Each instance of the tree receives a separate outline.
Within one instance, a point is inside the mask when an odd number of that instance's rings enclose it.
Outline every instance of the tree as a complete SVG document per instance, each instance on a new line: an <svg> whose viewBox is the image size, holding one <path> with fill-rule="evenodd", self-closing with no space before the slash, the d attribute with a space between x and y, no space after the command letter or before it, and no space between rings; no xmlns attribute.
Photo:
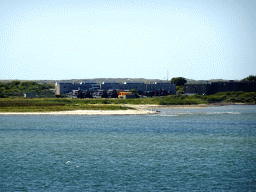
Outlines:
<svg viewBox="0 0 256 192"><path fill-rule="evenodd" d="M138 92L137 91L136 89L131 89L132 94L134 95Z"/></svg>
<svg viewBox="0 0 256 192"><path fill-rule="evenodd" d="M30 84L30 82L28 81L24 81L26 82L21 82L18 86L19 89L21 90L25 90L29 88Z"/></svg>
<svg viewBox="0 0 256 192"><path fill-rule="evenodd" d="M181 77L175 77L171 79L171 83L174 84L176 84L176 86L184 86L184 85L187 81L185 78Z"/></svg>
<svg viewBox="0 0 256 192"><path fill-rule="evenodd" d="M14 81L13 81L9 83L7 83L11 86L18 86L20 83L20 81L16 80Z"/></svg>
<svg viewBox="0 0 256 192"><path fill-rule="evenodd" d="M243 81L247 81L245 80L252 81L256 82L256 74L255 76L251 75L243 79L241 80Z"/></svg>
<svg viewBox="0 0 256 192"><path fill-rule="evenodd" d="M50 95L51 91L48 89L50 89L54 86L45 84L40 84L36 82L27 81L21 82L16 80L11 82L5 83L0 83L0 97L8 95L19 95L25 92L29 93L30 92L42 92L42 94L46 95Z"/></svg>

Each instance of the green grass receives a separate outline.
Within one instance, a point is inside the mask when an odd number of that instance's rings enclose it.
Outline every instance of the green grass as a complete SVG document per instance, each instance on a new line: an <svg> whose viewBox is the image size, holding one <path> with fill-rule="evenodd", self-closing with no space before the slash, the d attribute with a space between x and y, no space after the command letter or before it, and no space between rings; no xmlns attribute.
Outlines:
<svg viewBox="0 0 256 192"><path fill-rule="evenodd" d="M54 111L58 111L79 110L122 110L133 109L133 108L116 105L101 104L99 101L93 102L91 101L93 104L85 102L82 102L86 100L61 99L0 99L0 112L39 112Z"/></svg>
<svg viewBox="0 0 256 192"><path fill-rule="evenodd" d="M56 98L36 98L32 99L18 98L0 98L0 112L38 112L55 111L78 110L126 110L132 108L122 106L120 105L127 104L145 104L168 105L185 105L200 104L223 103L241 103L256 104L256 92L243 92L223 92L212 95L193 95L189 96L181 95L171 95L163 97L142 98L126 99L78 99Z"/></svg>

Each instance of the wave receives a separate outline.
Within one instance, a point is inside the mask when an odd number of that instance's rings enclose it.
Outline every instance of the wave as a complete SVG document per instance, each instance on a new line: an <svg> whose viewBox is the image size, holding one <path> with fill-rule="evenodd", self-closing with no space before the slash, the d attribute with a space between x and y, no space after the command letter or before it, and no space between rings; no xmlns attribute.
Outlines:
<svg viewBox="0 0 256 192"><path fill-rule="evenodd" d="M235 115L243 114L239 112L213 112L211 113L206 113L207 115L212 114L237 114Z"/></svg>

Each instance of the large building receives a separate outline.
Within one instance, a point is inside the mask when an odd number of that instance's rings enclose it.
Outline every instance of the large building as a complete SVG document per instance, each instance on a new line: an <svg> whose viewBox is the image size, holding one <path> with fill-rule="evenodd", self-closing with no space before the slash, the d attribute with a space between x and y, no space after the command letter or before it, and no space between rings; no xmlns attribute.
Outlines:
<svg viewBox="0 0 256 192"><path fill-rule="evenodd" d="M124 82L123 84L120 84L120 89L125 90L129 90L134 89L138 91L138 92L147 90L145 88L145 84L144 82L140 82L126 81L128 82Z"/></svg>
<svg viewBox="0 0 256 192"><path fill-rule="evenodd" d="M82 82L78 84L67 82L56 82L55 85L55 95L60 95L68 93L73 91L74 90L86 90L99 89L100 87L100 85L95 81L82 81Z"/></svg>
<svg viewBox="0 0 256 192"><path fill-rule="evenodd" d="M164 90L170 94L176 94L176 85L169 82L157 82L150 84L146 84L143 82L125 82L122 84L119 83L114 81L105 81L101 84L99 84L94 81L84 81L78 84L65 82L56 82L55 87L55 95L59 95L66 94L73 91L74 90L98 90L96 89L105 90L129 90L134 89L139 92L152 91L150 92L155 91Z"/></svg>
<svg viewBox="0 0 256 192"><path fill-rule="evenodd" d="M241 82L235 82L231 80L232 81L222 82L216 82L201 84L188 84L190 83L184 84L184 93L187 94L204 94L208 95L217 93L218 92L222 92L239 91L252 92L256 92L256 82L245 81Z"/></svg>
<svg viewBox="0 0 256 192"><path fill-rule="evenodd" d="M120 89L120 84L118 82L114 81L104 81L104 83L103 81L101 85L100 83L100 89L103 90L110 90L111 89L116 90Z"/></svg>
<svg viewBox="0 0 256 192"><path fill-rule="evenodd" d="M155 82L152 84L146 84L146 91L154 91L163 90L168 91L172 94L176 94L176 84L172 84L171 82Z"/></svg>

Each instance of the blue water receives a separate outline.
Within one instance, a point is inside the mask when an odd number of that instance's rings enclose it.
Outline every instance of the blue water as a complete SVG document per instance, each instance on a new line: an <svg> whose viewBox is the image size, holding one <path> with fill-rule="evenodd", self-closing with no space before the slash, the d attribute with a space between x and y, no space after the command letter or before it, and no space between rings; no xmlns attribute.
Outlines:
<svg viewBox="0 0 256 192"><path fill-rule="evenodd" d="M82 116L40 115L36 116L30 115L0 115L0 191L256 191L256 106L223 106L217 107L194 109L164 109L158 115L100 116Z"/></svg>

